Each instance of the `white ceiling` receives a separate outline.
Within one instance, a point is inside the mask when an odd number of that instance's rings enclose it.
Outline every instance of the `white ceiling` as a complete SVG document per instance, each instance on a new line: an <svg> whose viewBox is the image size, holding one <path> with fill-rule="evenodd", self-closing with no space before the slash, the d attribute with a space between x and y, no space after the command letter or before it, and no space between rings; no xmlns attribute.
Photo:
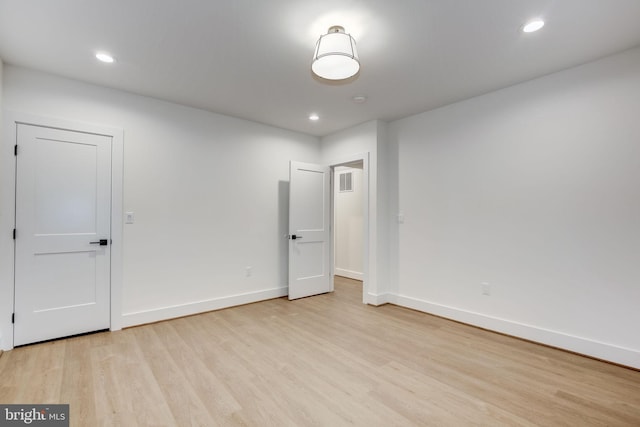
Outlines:
<svg viewBox="0 0 640 427"><path fill-rule="evenodd" d="M55 74L319 136L373 119L391 120L417 113L530 79L640 45L640 0L315 0L0 0L0 56L6 63L50 72ZM350 84L327 85L311 77L310 61L317 38L332 25L341 25L356 38L362 67L360 76ZM518 30L527 19L543 16L547 24L539 33L523 34ZM98 63L93 56L96 50L108 50L118 58L113 65ZM361 93L369 97L365 104L357 105L350 98ZM319 122L310 122L307 117L314 111L321 116Z"/></svg>

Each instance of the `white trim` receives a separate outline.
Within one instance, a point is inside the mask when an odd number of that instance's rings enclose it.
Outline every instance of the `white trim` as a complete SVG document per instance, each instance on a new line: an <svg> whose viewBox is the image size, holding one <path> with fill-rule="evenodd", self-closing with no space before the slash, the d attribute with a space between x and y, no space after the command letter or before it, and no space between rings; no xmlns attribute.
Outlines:
<svg viewBox="0 0 640 427"><path fill-rule="evenodd" d="M363 273L361 272L353 271L336 267L335 266L335 270L334 274L340 276L356 280L363 280Z"/></svg>
<svg viewBox="0 0 640 427"><path fill-rule="evenodd" d="M589 339L539 327L457 308L410 297L394 294L389 296L388 302L405 307L494 331L585 355L638 369L640 369L640 350L631 349Z"/></svg>
<svg viewBox="0 0 640 427"><path fill-rule="evenodd" d="M175 318L204 313L205 312L227 308L287 296L288 294L288 287L280 287L259 291L239 294L182 304L122 314L122 327L128 327Z"/></svg>
<svg viewBox="0 0 640 427"><path fill-rule="evenodd" d="M379 306L390 303L393 298L393 295L388 293L378 294L369 293L368 296L368 304L375 306Z"/></svg>
<svg viewBox="0 0 640 427"><path fill-rule="evenodd" d="M13 348L13 326L10 318L14 308L14 244L11 232L15 225L15 167L14 146L16 142L16 127L10 116L9 112L4 112L3 127L0 156L0 181L1 185L0 192L0 314L0 349L9 350Z"/></svg>
<svg viewBox="0 0 640 427"><path fill-rule="evenodd" d="M123 276L123 221L124 209L123 205L124 171L124 132L120 129L113 129L112 140L112 175L111 228L111 297L110 330L114 331L122 329L122 298Z"/></svg>
<svg viewBox="0 0 640 427"><path fill-rule="evenodd" d="M1 229L11 230L15 223L15 158L13 154L13 148L16 142L16 124L24 124L103 135L112 137L112 157L111 162L112 174L111 229L111 311L110 330L121 330L122 294L122 244L123 236L122 223L123 193L124 133L122 129L76 121L36 115L14 111L5 111L3 120L2 163L2 200L0 205L3 210ZM4 233L0 233L0 248L10 248L0 261L1 270L0 283L0 295L6 295L11 302L11 307L13 311L14 289L14 266L15 250L12 239L8 242ZM0 349L9 350L13 348L13 326L9 321L0 322Z"/></svg>

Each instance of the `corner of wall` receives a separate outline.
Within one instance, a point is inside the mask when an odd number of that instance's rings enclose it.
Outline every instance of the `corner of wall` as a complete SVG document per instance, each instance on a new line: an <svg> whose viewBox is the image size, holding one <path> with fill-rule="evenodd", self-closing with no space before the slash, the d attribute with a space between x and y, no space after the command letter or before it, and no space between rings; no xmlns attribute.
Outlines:
<svg viewBox="0 0 640 427"><path fill-rule="evenodd" d="M389 236L388 245L389 258L388 259L388 285L387 292L394 294L398 292L399 258L399 233L401 224L399 220L401 213L399 198L400 191L399 174L399 149L398 138L392 125L388 125L385 129L386 144L387 184L387 208L388 212L387 223Z"/></svg>
<svg viewBox="0 0 640 427"><path fill-rule="evenodd" d="M390 185L391 173L389 159L388 125L385 121L376 120L376 147L378 163L377 166L377 202L377 270L378 280L376 293L379 295L386 295L389 291L391 287L390 266L391 253L390 249L390 233L389 220L391 213L389 202L390 200L392 187Z"/></svg>

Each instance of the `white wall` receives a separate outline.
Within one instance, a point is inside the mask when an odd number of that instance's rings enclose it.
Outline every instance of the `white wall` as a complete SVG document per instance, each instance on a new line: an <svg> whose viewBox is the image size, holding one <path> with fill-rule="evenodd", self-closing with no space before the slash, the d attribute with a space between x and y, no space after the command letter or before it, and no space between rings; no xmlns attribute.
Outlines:
<svg viewBox="0 0 640 427"><path fill-rule="evenodd" d="M366 248L364 252L365 259L363 263L364 272L365 302L376 305L387 302L388 286L389 280L387 263L388 259L388 236L389 236L386 175L387 171L386 156L386 123L378 121L371 121L333 134L322 138L322 164L335 165L351 159L357 154L368 153L369 180L368 185L369 192L368 213L369 228L365 240Z"/></svg>
<svg viewBox="0 0 640 427"><path fill-rule="evenodd" d="M286 294L287 279L288 161L319 162L320 146L317 138L246 121L11 66L6 66L4 80L4 107L11 110L120 128L124 130L124 211L135 211L135 224L124 226L123 303L123 325L128 325ZM251 277L246 277L245 266L253 267ZM0 319L6 319L4 303Z"/></svg>
<svg viewBox="0 0 640 427"><path fill-rule="evenodd" d="M390 124L391 147L396 146L399 175L397 210L404 213L405 221L397 231L397 287L395 301L403 305L635 367L640 368L640 132L640 50L634 50ZM481 295L481 281L490 283L491 296Z"/></svg>
<svg viewBox="0 0 640 427"><path fill-rule="evenodd" d="M335 274L358 280L363 280L363 194L362 169L341 166L335 168L334 193L334 212ZM344 173L351 173L352 190L340 192L340 176Z"/></svg>

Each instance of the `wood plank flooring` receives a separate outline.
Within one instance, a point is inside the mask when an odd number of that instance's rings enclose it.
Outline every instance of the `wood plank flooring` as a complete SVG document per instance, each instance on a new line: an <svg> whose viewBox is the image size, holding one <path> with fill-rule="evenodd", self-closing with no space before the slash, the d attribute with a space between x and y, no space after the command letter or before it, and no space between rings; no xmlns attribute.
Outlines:
<svg viewBox="0 0 640 427"><path fill-rule="evenodd" d="M61 340L14 349L0 356L0 403L70 403L71 425L78 426L407 426L640 426L640 372L574 355L395 306L372 307L361 304L361 283L336 277L336 292L291 302L279 299L123 330Z"/></svg>

